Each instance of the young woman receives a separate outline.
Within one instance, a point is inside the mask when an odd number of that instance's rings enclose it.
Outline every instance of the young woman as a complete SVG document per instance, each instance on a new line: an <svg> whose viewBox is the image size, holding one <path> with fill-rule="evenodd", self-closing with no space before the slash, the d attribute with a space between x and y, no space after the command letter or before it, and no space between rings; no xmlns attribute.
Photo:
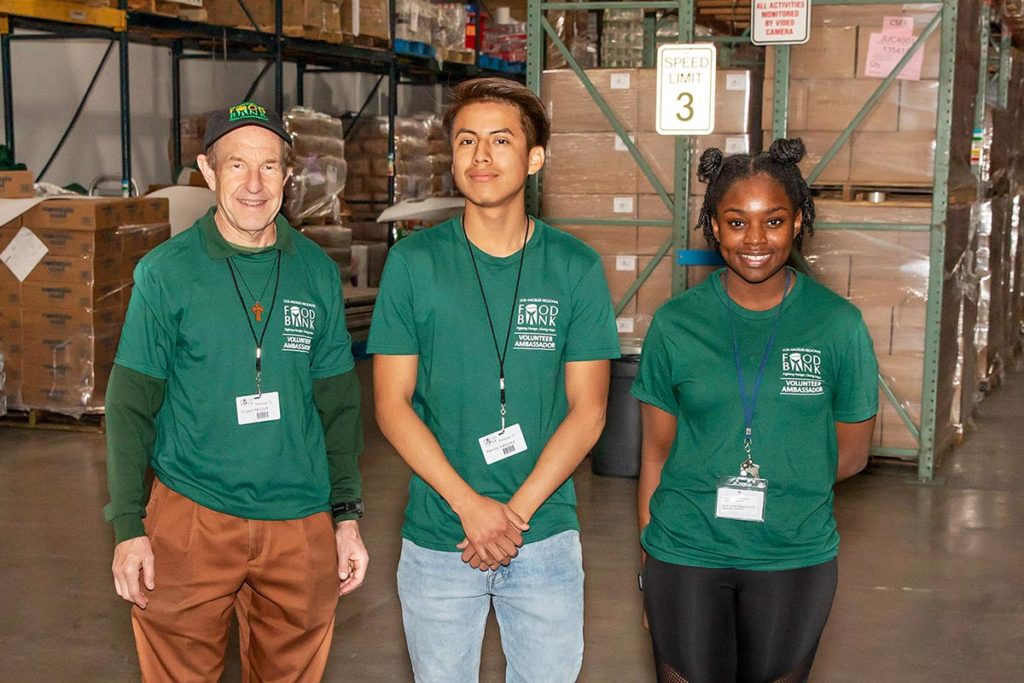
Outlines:
<svg viewBox="0 0 1024 683"><path fill-rule="evenodd" d="M797 165L805 153L801 140L776 140L766 154L724 156L715 148L703 152L698 177L708 184L698 224L711 244L719 249L727 265L702 284L669 301L654 316L632 393L642 402L643 440L637 511L646 558L642 581L660 681L699 683L740 681L754 683L806 681L836 588L838 539L833 511L833 484L865 467L877 408L877 364L867 330L856 307L786 265L791 252L813 228L814 204Z"/></svg>

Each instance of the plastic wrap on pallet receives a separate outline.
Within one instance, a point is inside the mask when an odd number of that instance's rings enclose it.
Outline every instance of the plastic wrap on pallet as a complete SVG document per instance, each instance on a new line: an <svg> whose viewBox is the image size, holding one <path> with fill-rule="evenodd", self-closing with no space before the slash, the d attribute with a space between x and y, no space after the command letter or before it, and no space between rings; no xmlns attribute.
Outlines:
<svg viewBox="0 0 1024 683"><path fill-rule="evenodd" d="M464 50L466 45L466 30L467 16L466 5L462 3L440 3L435 6L436 10L432 44L446 50Z"/></svg>
<svg viewBox="0 0 1024 683"><path fill-rule="evenodd" d="M396 39L431 44L437 20L437 12L434 5L427 0L395 0L395 21Z"/></svg>
<svg viewBox="0 0 1024 683"><path fill-rule="evenodd" d="M546 14L560 40L565 44L575 61L583 68L596 68L598 62L597 13L585 11L555 11ZM552 41L547 39L546 68L551 69L567 68L567 63L561 51L555 48Z"/></svg>
<svg viewBox="0 0 1024 683"><path fill-rule="evenodd" d="M640 67L643 63L643 9L617 10L605 9L603 13L600 65L607 68Z"/></svg>
<svg viewBox="0 0 1024 683"><path fill-rule="evenodd" d="M343 127L340 119L303 107L293 107L284 114L284 124L293 141L294 168L286 186L285 201L285 214L294 226L313 219L321 219L338 223L341 213L340 196L344 193L347 173Z"/></svg>
<svg viewBox="0 0 1024 683"><path fill-rule="evenodd" d="M342 282L347 283L351 280L352 264L352 251L353 231L338 224L325 224L323 225L305 225L300 228L301 233L319 245L323 250L338 266Z"/></svg>

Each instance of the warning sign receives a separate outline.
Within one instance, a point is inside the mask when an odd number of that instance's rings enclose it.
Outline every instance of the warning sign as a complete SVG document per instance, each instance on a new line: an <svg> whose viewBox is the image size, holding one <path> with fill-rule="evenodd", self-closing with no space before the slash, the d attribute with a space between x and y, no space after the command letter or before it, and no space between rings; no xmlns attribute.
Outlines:
<svg viewBox="0 0 1024 683"><path fill-rule="evenodd" d="M809 38L811 0L752 0L752 19L751 42L756 45L799 44L806 43Z"/></svg>
<svg viewBox="0 0 1024 683"><path fill-rule="evenodd" d="M714 113L717 55L716 46L711 43L692 44L666 44L659 47L657 56L656 131L663 135L709 135L714 129Z"/></svg>

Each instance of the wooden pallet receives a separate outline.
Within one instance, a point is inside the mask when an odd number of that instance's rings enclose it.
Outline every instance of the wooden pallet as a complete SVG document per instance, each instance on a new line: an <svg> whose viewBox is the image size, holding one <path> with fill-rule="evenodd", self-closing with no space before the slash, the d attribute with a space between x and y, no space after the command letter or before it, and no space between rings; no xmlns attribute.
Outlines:
<svg viewBox="0 0 1024 683"><path fill-rule="evenodd" d="M50 411L34 409L28 410L18 410L12 409L4 416L0 417L0 427L62 431L97 433L105 433L105 416L101 409L75 417Z"/></svg>
<svg viewBox="0 0 1024 683"><path fill-rule="evenodd" d="M343 32L341 42L347 44L365 48L385 50L390 49L390 41L385 38L365 34L361 34L357 36L349 33Z"/></svg>
<svg viewBox="0 0 1024 683"><path fill-rule="evenodd" d="M871 193L879 192L884 193L885 197L884 201L891 197L897 200L904 200L910 197L930 196L933 189L932 183L914 183L902 184L880 183L847 182L839 183L818 183L814 184L812 188L818 195L850 201L862 200L867 198Z"/></svg>
<svg viewBox="0 0 1024 683"><path fill-rule="evenodd" d="M444 61L456 63L471 64L475 62L476 56L474 50L462 49L450 49L440 48L437 53Z"/></svg>

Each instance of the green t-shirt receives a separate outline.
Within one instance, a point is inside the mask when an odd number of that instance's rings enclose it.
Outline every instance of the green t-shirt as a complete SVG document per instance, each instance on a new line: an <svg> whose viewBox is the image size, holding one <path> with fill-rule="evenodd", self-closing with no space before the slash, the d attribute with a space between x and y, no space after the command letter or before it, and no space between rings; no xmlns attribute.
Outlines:
<svg viewBox="0 0 1024 683"><path fill-rule="evenodd" d="M641 536L645 550L661 561L689 566L773 570L810 566L832 559L838 552L838 535L833 514L833 491L838 461L835 422L860 422L876 414L878 406L877 365L870 336L856 307L801 274L784 302L777 336L767 364L753 422L753 457L768 484L763 523L715 518L718 478L738 474L743 459L744 415L737 382L729 309L733 314L747 392L753 386L761 358L775 323L779 308L757 312L743 309L729 299L721 283L721 269L702 284L663 305L656 314L646 339L632 395L677 417L678 431L650 504L652 520Z"/></svg>
<svg viewBox="0 0 1024 683"><path fill-rule="evenodd" d="M420 356L412 406L438 441L455 470L478 493L506 503L531 472L546 443L567 414L565 366L566 362L616 358L620 353L610 298L599 255L580 241L537 220L527 247L505 364L507 395L507 425L520 424L528 450L487 465L478 440L500 429L499 362L460 218L454 219L400 241L388 256L368 340L369 353ZM402 536L422 547L450 552L465 537L459 519L446 501L419 477L413 475ZM473 247L499 347L503 346L508 328L521 251L506 258L493 257ZM577 527L575 492L570 478L535 513L523 541L535 542Z"/></svg>
<svg viewBox="0 0 1024 683"><path fill-rule="evenodd" d="M250 519L296 519L329 509L330 483L322 424L313 401L313 380L335 376L353 369L351 339L346 329L338 268L317 245L291 228L282 216L276 219L277 241L272 249L252 254L241 253L226 242L215 227L212 210L188 230L154 249L135 267L135 283L115 363L167 382L164 402L157 416L157 437L151 463L157 475L167 487L210 509ZM252 322L258 338L267 326L262 348L262 391L278 393L281 419L240 425L235 398L255 394L255 342L246 318ZM249 309L258 298L264 308L258 323ZM271 312L278 254L280 269L277 296ZM245 309L232 280L229 261L235 272Z"/></svg>

